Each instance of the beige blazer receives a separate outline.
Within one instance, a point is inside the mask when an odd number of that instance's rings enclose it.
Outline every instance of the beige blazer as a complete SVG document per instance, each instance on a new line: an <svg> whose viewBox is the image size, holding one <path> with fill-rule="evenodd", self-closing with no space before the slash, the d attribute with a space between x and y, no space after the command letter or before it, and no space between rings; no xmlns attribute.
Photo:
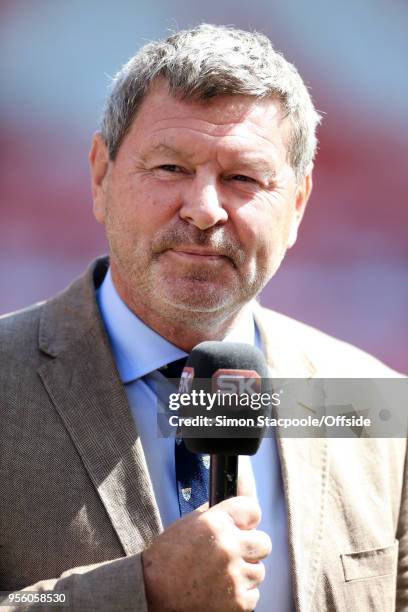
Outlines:
<svg viewBox="0 0 408 612"><path fill-rule="evenodd" d="M85 274L54 299L0 319L0 590L56 591L66 593L70 611L146 611L140 552L163 530L141 445L96 304L94 286L100 285L107 267L106 259L93 263ZM290 439L277 435L288 514L289 544L295 604L297 612L408 610L408 518L405 439L377 440ZM256 316L273 376L283 377L338 376L387 377L395 374L370 356L284 316L258 307ZM14 609L45 610L30 603Z"/></svg>

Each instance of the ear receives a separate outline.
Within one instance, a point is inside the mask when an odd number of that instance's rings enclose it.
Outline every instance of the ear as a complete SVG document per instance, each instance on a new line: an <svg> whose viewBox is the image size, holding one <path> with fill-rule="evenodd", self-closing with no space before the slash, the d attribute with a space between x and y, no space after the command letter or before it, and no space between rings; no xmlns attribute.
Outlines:
<svg viewBox="0 0 408 612"><path fill-rule="evenodd" d="M107 146L101 134L98 132L94 134L90 151L88 157L90 165L92 194L93 198L93 213L96 219L100 223L104 223L106 207L106 180L108 175L109 163L109 156Z"/></svg>
<svg viewBox="0 0 408 612"><path fill-rule="evenodd" d="M291 229L289 236L287 248L291 248L296 242L298 230L306 208L307 203L311 193L313 185L312 177L313 165L311 164L306 174L298 186L296 191L294 216Z"/></svg>

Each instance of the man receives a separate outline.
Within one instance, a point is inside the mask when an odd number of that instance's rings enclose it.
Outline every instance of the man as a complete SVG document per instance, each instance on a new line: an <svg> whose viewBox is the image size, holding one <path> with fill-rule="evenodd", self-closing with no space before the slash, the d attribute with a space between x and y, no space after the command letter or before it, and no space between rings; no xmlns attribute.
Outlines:
<svg viewBox="0 0 408 612"><path fill-rule="evenodd" d="M395 374L368 355L308 327L260 307L254 299L279 267L287 249L293 246L311 189L318 116L298 72L275 51L266 37L229 28L204 25L145 46L116 76L100 130L94 137L90 157L95 218L106 226L111 258L95 262L83 276L54 299L3 319L1 329L2 486L0 588L64 594L72 610L226 611L241 610L402 610L408 606L408 551L406 489L404 484L405 440L341 440L276 438L265 439L252 464L260 506L246 478L241 483L239 496L208 509L204 505L180 518L174 440L157 440L151 375L163 376L164 367L185 356L202 340L238 340L258 345L264 351L273 377L387 377ZM27 602L27 610L40 604Z"/></svg>

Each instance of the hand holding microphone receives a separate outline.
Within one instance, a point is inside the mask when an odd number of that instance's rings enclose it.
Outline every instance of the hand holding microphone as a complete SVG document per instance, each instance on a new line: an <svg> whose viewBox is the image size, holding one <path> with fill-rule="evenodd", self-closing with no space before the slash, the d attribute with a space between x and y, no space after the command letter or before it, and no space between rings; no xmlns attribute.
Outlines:
<svg viewBox="0 0 408 612"><path fill-rule="evenodd" d="M241 612L249 612L255 609L259 596L258 586L264 580L264 567L261 561L272 551L269 535L255 530L260 520L260 509L256 500L250 497L238 496L224 501L207 510L203 507L177 521L162 533L143 554L145 586L149 612Z"/></svg>

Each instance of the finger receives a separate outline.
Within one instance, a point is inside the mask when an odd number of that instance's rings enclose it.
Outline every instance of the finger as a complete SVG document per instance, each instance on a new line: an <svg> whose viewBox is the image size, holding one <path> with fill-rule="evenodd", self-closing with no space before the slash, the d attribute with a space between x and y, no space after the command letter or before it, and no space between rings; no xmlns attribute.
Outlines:
<svg viewBox="0 0 408 612"><path fill-rule="evenodd" d="M272 552L272 543L268 534L262 531L257 531L254 530L250 531L242 531L240 536L241 550L241 554L243 559L248 562L257 562L267 557Z"/></svg>
<svg viewBox="0 0 408 612"><path fill-rule="evenodd" d="M250 457L245 455L241 455L243 456L239 456L238 465L238 473L237 494L240 496L245 496L252 497L257 499L256 485L254 476L251 464Z"/></svg>
<svg viewBox="0 0 408 612"><path fill-rule="evenodd" d="M251 530L256 528L260 521L261 517L261 511L258 503L254 498L245 496L238 496L223 501L212 508L226 512L230 516L237 527L243 530Z"/></svg>
<svg viewBox="0 0 408 612"><path fill-rule="evenodd" d="M265 566L261 561L256 563L245 563L243 570L243 574L246 580L246 585L247 589L253 589L259 586L263 581L265 577Z"/></svg>
<svg viewBox="0 0 408 612"><path fill-rule="evenodd" d="M260 593L258 588L254 588L252 589L248 589L245 594L245 608L244 608L246 612L251 612L255 610L258 603L260 597Z"/></svg>

